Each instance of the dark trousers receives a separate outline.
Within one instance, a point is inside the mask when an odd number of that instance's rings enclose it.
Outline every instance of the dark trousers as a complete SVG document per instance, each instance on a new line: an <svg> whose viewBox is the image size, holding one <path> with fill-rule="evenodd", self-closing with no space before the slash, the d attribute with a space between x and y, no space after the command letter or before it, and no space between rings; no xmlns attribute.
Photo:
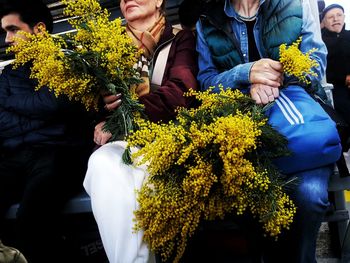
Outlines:
<svg viewBox="0 0 350 263"><path fill-rule="evenodd" d="M297 211L292 224L289 230L283 230L277 241L273 240L263 242L265 249L264 263L316 263L316 243L319 229L327 210L329 204L328 199L328 182L333 169L332 165L310 170L301 172L291 175L298 178L296 188L289 189L289 194L297 208Z"/></svg>
<svg viewBox="0 0 350 263"><path fill-rule="evenodd" d="M344 85L334 85L333 95L334 101L334 105L336 110L341 116L348 124L350 127L350 89L348 88Z"/></svg>
<svg viewBox="0 0 350 263"><path fill-rule="evenodd" d="M2 219L7 210L12 204L16 203L20 204L17 214L16 224L18 247L26 257L29 263L50 262L65 262L60 260L60 255L64 252L60 246L60 237L59 233L60 223L60 216L61 210L67 200L82 189L82 181L86 170L87 162L90 152L88 149L84 149L71 147L39 147L27 148L12 152L1 153L0 162L0 215Z"/></svg>

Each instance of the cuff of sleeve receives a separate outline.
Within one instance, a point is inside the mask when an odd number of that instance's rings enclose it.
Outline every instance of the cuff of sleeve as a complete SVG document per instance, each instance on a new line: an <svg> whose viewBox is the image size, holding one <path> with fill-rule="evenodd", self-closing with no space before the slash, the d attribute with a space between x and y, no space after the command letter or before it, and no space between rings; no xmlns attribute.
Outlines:
<svg viewBox="0 0 350 263"><path fill-rule="evenodd" d="M242 85L243 84L250 84L250 75L251 69L254 63L255 62L251 62L247 63L241 64L237 66L238 68L239 79Z"/></svg>

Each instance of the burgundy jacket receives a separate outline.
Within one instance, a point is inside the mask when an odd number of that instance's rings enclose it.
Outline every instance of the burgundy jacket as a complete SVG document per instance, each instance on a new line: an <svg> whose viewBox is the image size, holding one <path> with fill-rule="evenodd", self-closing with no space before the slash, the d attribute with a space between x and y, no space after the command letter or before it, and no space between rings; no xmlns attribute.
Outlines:
<svg viewBox="0 0 350 263"><path fill-rule="evenodd" d="M145 105L145 111L150 120L154 122L160 121L167 122L172 119L174 119L176 115L175 111L177 107L190 107L193 102L193 98L184 97L183 94L191 88L197 91L198 85L196 78L198 70L197 60L196 43L194 34L189 30L181 30L174 36L171 24L167 21L165 29L156 48L152 62L154 65L160 51L172 40L173 42L170 49L161 86L157 89L139 98L140 102Z"/></svg>

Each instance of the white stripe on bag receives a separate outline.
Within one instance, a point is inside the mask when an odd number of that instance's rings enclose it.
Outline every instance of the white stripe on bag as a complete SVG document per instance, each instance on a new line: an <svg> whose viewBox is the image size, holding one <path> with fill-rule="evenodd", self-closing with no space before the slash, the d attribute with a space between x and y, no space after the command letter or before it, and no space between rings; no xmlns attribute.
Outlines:
<svg viewBox="0 0 350 263"><path fill-rule="evenodd" d="M288 113L290 117L291 116L293 118L296 123L297 124L301 123L300 122L297 116L295 115L290 107L286 101L280 96L278 99L281 103L281 104Z"/></svg>
<svg viewBox="0 0 350 263"><path fill-rule="evenodd" d="M289 116L285 110L282 105L279 101L279 97L277 100L275 100L276 103L285 117L291 125L295 125L295 123Z"/></svg>
<svg viewBox="0 0 350 263"><path fill-rule="evenodd" d="M297 124L300 124L300 119L298 119L298 117L296 113L295 113L293 109L288 102L289 101L287 101L281 96L278 98L279 100L282 104L285 109L294 120Z"/></svg>
<svg viewBox="0 0 350 263"><path fill-rule="evenodd" d="M282 92L280 92L280 94L289 104L294 111L298 116L300 120L301 123L304 123L303 115L301 113L296 107L294 103Z"/></svg>

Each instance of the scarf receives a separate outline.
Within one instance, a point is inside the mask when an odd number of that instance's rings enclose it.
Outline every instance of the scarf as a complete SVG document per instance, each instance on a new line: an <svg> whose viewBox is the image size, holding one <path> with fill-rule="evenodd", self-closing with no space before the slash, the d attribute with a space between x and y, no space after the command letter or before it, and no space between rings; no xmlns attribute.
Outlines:
<svg viewBox="0 0 350 263"><path fill-rule="evenodd" d="M126 30L128 34L132 39L134 43L138 48L143 50L143 53L140 57L138 61L134 66L136 70L140 75L143 82L135 86L131 87L137 95L139 97L144 96L150 92L149 68L150 60L154 53L155 48L165 28L165 18L162 14L157 21L150 28L145 31L140 31L127 25Z"/></svg>

